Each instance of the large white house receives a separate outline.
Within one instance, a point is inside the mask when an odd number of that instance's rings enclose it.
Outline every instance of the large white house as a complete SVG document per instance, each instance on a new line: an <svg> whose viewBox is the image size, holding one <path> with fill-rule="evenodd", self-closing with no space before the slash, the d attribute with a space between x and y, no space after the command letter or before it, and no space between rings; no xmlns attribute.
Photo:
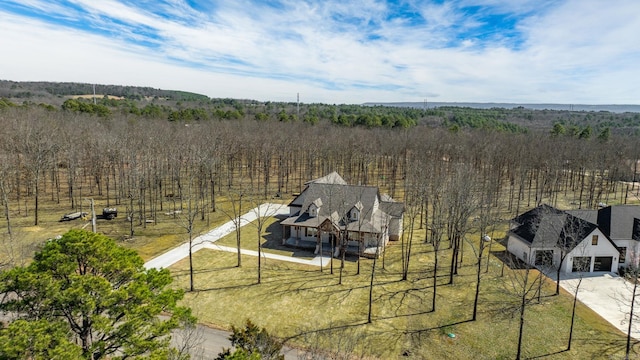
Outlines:
<svg viewBox="0 0 640 360"><path fill-rule="evenodd" d="M326 176L307 182L303 191L289 204L290 216L281 222L283 229L283 244L303 247L314 244L317 253L320 249L329 250L332 245L337 256L341 251L373 257L390 240L398 240L402 233L402 224L404 203L396 202L388 196L380 195L377 187L371 186L349 185L338 173L334 172Z"/></svg>
<svg viewBox="0 0 640 360"><path fill-rule="evenodd" d="M572 272L579 271L596 272L600 271L615 272L622 266L628 266L633 262L638 265L640 245L640 206L628 205L607 206L597 210L572 210L562 211L547 205L541 205L514 218L508 235L507 250L515 256L531 265L560 267L562 272Z"/></svg>

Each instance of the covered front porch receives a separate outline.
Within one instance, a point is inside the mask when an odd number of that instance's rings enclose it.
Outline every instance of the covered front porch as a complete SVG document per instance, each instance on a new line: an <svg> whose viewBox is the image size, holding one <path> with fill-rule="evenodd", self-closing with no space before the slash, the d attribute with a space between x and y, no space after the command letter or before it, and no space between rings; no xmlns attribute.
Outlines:
<svg viewBox="0 0 640 360"><path fill-rule="evenodd" d="M284 241L283 245L294 248L306 250L319 254L319 245L316 239L305 239L290 237ZM360 255L360 246L351 244L347 246L346 250L346 254L353 255ZM322 254L331 254L331 243L323 242L322 245ZM334 256L339 256L335 254L337 249L339 251L337 243L334 243Z"/></svg>
<svg viewBox="0 0 640 360"><path fill-rule="evenodd" d="M334 257L340 257L340 245L338 240L332 234L328 237L323 236L322 242L320 242L315 238L307 238L290 236L284 239L283 240L282 244L288 247L310 251L317 255L321 252L324 255L328 255L333 254ZM345 251L345 255L361 256L369 258L373 258L378 254L382 254L385 248L384 243L378 248L375 246L365 246L363 242L350 240L347 244ZM331 240L333 236L333 245Z"/></svg>

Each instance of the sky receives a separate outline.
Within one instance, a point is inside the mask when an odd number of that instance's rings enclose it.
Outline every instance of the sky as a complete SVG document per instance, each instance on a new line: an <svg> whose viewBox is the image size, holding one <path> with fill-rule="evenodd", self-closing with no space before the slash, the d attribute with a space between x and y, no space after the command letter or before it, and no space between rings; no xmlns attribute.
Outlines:
<svg viewBox="0 0 640 360"><path fill-rule="evenodd" d="M591 104L640 104L640 0L352 0L280 0L270 1L248 0L221 1L205 0L0 0L0 79L18 81L53 81L140 86L197 92L215 98L254 99L264 101L296 101L297 93L303 103L357 104L367 102L488 102Z"/></svg>

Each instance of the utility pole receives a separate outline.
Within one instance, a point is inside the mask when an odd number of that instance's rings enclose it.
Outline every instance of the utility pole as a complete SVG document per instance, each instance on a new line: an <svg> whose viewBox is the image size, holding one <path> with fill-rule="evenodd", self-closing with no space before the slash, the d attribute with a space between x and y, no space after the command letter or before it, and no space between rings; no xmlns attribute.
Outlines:
<svg viewBox="0 0 640 360"><path fill-rule="evenodd" d="M96 217L93 198L90 199L91 204L92 220L91 219L92 225L92 230L95 234L97 232L96 225Z"/></svg>

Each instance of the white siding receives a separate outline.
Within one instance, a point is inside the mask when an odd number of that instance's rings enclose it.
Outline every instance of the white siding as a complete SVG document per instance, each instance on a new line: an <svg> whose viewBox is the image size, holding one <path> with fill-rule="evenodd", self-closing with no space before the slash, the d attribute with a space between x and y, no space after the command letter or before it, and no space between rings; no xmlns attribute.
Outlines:
<svg viewBox="0 0 640 360"><path fill-rule="evenodd" d="M617 271L618 265L618 256L619 254L616 248L604 235L598 228L591 233L576 247L567 255L564 263L562 269L563 272L570 273L572 270L574 257L591 257L591 266L589 270L591 273L593 270L595 257L612 257L613 259L611 269L608 271ZM598 235L598 245L592 245L592 235Z"/></svg>
<svg viewBox="0 0 640 360"><path fill-rule="evenodd" d="M636 255L640 253L640 245L638 241L632 240L613 240L617 247L626 247L626 254L624 263L618 263L619 266L629 266L630 260L635 252Z"/></svg>
<svg viewBox="0 0 640 360"><path fill-rule="evenodd" d="M508 241L507 246L507 250L521 260L526 261L524 262L530 263L529 259L531 258L530 249L528 244L519 238L513 235L510 235Z"/></svg>
<svg viewBox="0 0 640 360"><path fill-rule="evenodd" d="M388 232L390 236L396 239L400 239L399 238L402 234L402 219L400 218L391 218L389 223L389 227Z"/></svg>

